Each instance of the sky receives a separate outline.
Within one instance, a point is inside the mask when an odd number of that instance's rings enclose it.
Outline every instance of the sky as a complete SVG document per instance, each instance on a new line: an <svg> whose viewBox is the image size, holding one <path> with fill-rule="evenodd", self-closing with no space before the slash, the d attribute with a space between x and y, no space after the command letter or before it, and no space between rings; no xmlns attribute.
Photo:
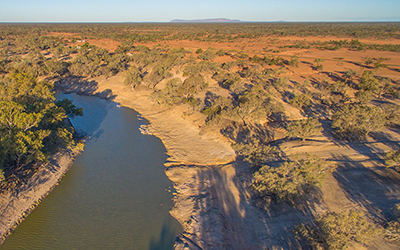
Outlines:
<svg viewBox="0 0 400 250"><path fill-rule="evenodd" d="M164 0L141 0L70 0L66 1L52 0L0 0L0 22L168 22L174 19L185 19L189 20L196 19L221 18L238 19L244 21L400 21L400 0Z"/></svg>

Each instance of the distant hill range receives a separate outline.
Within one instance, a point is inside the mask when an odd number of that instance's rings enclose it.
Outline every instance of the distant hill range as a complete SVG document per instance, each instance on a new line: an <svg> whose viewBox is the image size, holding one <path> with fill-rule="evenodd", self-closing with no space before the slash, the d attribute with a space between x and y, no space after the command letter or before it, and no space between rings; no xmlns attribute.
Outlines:
<svg viewBox="0 0 400 250"><path fill-rule="evenodd" d="M177 23L237 23L241 22L241 20L235 19L217 18L213 19L203 19L189 20L175 19L170 22Z"/></svg>

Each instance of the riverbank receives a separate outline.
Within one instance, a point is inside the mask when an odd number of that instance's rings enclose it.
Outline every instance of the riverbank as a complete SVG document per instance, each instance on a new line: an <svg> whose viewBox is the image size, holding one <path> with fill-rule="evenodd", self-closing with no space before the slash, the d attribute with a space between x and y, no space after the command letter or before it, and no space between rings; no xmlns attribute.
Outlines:
<svg viewBox="0 0 400 250"><path fill-rule="evenodd" d="M339 181L342 175L352 179L355 186L354 190L365 185L364 178L359 178L360 171L374 180L378 176L386 183L391 183L393 190L397 190L396 177L389 176L384 170L372 169L368 161L362 162L352 156L359 156L361 151L337 144L333 144L323 135L316 141L325 143L312 148L299 141L289 141L279 146L287 153L315 152L322 148L321 156L331 160L339 166L335 175L329 176L321 189L320 201L309 200L302 205L292 206L286 203L268 204L256 198L250 189L252 174L250 168L243 163L235 161L235 153L230 146L230 142L217 131L201 127L204 117L184 105L178 105L168 109L156 104L151 97L152 90L141 86L134 90L123 84L123 76L117 75L109 78L96 78L88 80L70 79L57 83L56 87L63 91L87 95L95 95L115 101L138 112L149 121L150 125L141 128L143 133L152 134L160 138L167 150L166 175L175 185L174 204L170 211L171 215L177 219L183 227L183 232L176 238L175 249L271 249L275 247L286 249L308 249L292 232L295 226L307 222L326 211L342 211L346 209L359 209L368 213L366 209L348 196L348 192ZM374 242L369 245L369 249L377 249L383 245L388 249L397 249L394 245L388 244L379 236ZM369 187L365 189L373 191L383 187L377 181L368 181ZM377 204L388 211L390 206L386 206L388 201L384 195L379 195L384 200L376 200ZM380 146L372 150L366 155L370 158L380 150ZM379 162L374 161L373 165L379 166ZM354 172L347 171L348 168L355 169ZM341 155L332 155L333 151ZM314 145L315 141L307 141ZM397 193L394 197L399 197ZM356 249L366 249L361 247Z"/></svg>
<svg viewBox="0 0 400 250"><path fill-rule="evenodd" d="M44 166L40 168L38 172L34 174L32 178L12 192L8 192L0 195L0 244L2 244L6 238L37 206L53 189L59 182L72 165L77 153L71 150L64 149L51 156L49 162Z"/></svg>
<svg viewBox="0 0 400 250"><path fill-rule="evenodd" d="M160 138L167 150L166 175L175 185L174 204L169 213L182 224L183 232L176 238L175 249L271 249L275 247L286 249L308 249L292 232L296 225L307 222L326 211L335 211L340 212L346 209L359 209L368 212L365 208L347 196L348 192L339 181L342 175L352 179L357 188L350 188L354 190L365 185L363 178L359 178L359 172L363 171L372 178L378 175L387 183L393 183L393 190L397 190L392 177L383 170L379 172L370 168L370 161L362 162L352 156L360 156L360 151L356 147L351 150L347 145L333 144L324 134L316 141L325 143L312 148L299 141L289 141L278 146L287 153L291 154L315 152L322 148L321 156L333 161L339 166L335 175L329 176L321 189L321 200L317 202L310 200L299 206L293 206L285 203L269 204L256 198L250 189L252 174L250 168L244 163L235 161L235 152L230 146L230 142L217 131L202 127L205 117L198 112L193 112L189 106L177 105L172 108L165 108L155 103L151 96L152 90L141 86L134 89L123 84L123 75L117 75L109 78L102 77L85 80L78 78L61 81L55 85L61 91L72 92L85 95L94 95L115 101L138 112L149 121L151 125L141 128L142 132L152 134ZM396 246L386 244L383 238L379 237L369 245L370 249L378 249L382 244L388 249L396 249ZM370 181L367 190L375 190L382 188L378 182ZM368 152L368 160L380 150L381 146ZM388 201L383 194L383 200L376 203L385 207ZM347 171L348 168L355 169L354 173ZM336 151L341 155L331 155ZM380 165L375 160L372 165ZM315 143L313 140L306 143Z"/></svg>
<svg viewBox="0 0 400 250"><path fill-rule="evenodd" d="M197 122L202 119L194 114L183 116L186 111L186 107L175 107L171 109L166 109L154 103L150 95L152 91L146 88L140 88L134 90L123 84L123 78L118 75L108 79L99 78L82 81L78 79L70 79L56 83L56 87L59 91L72 92L85 95L94 95L115 101L140 113L145 119L149 121L150 125L142 129L143 133L149 133L160 138L167 150L168 158L165 164L167 177L175 183L174 204L170 212L181 224L184 230L176 241L176 249L183 249L186 245L193 249L220 249L227 248L234 249L250 247L254 250L260 242L255 238L266 230L253 223L261 216L260 211L252 207L246 208L250 198L246 186L249 182L244 179L249 179L248 167L235 162L236 155L228 140L215 131L202 129ZM239 182L237 178L243 178Z"/></svg>
<svg viewBox="0 0 400 250"><path fill-rule="evenodd" d="M120 103L120 105L134 109L150 122L150 125L141 128L142 132L157 136L163 143L167 150L168 158L165 164L167 177L174 183L174 204L170 211L171 215L179 221L183 228L183 232L176 238L175 249L230 249L259 249L263 246L271 247L276 246L288 247L297 244L297 241L289 231L295 226L305 221L306 217L303 213L284 204L267 213L255 205L250 187L252 175L248 166L241 162L236 162L236 156L228 140L217 131L201 127L205 118L199 113L195 113L183 105L167 109L155 103L151 97L152 90L145 87L140 86L134 90L123 84L123 78L120 74L109 78L95 78L87 80L78 79L66 79L55 84L58 91L70 92L85 95L93 95Z"/></svg>

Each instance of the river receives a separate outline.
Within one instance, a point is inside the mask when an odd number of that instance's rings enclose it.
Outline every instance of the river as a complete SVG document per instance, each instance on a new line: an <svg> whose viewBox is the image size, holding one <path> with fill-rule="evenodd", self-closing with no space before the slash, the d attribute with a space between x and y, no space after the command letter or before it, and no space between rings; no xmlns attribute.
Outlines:
<svg viewBox="0 0 400 250"><path fill-rule="evenodd" d="M58 98L68 97L78 106L84 108L84 116L72 119L73 125L78 129L86 132L89 137L86 144L84 152L77 157L72 167L59 184L18 227L13 234L9 236L0 249L135 249L172 249L175 237L180 233L182 229L179 223L169 215L169 211L172 201L172 184L165 174L163 164L167 157L165 148L157 137L140 134L139 127L147 123L138 113L131 109L120 107L117 103L93 97L60 94Z"/></svg>

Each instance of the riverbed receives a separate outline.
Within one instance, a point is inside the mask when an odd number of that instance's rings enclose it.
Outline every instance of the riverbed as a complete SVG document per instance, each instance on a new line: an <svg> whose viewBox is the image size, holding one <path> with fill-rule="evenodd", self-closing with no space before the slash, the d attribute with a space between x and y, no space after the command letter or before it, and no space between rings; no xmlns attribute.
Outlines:
<svg viewBox="0 0 400 250"><path fill-rule="evenodd" d="M3 244L0 249L172 249L175 237L181 232L181 225L169 215L169 211L172 201L172 182L166 177L163 164L167 157L165 148L159 139L153 136L140 134L139 127L148 123L138 113L131 109L121 107L116 103L94 97L80 96L73 94L57 97L61 98L66 97L73 100L76 105L84 108L84 116L72 119L73 125L79 130L85 131L88 136L84 152L76 158L74 164L60 183L49 195L28 217Z"/></svg>

